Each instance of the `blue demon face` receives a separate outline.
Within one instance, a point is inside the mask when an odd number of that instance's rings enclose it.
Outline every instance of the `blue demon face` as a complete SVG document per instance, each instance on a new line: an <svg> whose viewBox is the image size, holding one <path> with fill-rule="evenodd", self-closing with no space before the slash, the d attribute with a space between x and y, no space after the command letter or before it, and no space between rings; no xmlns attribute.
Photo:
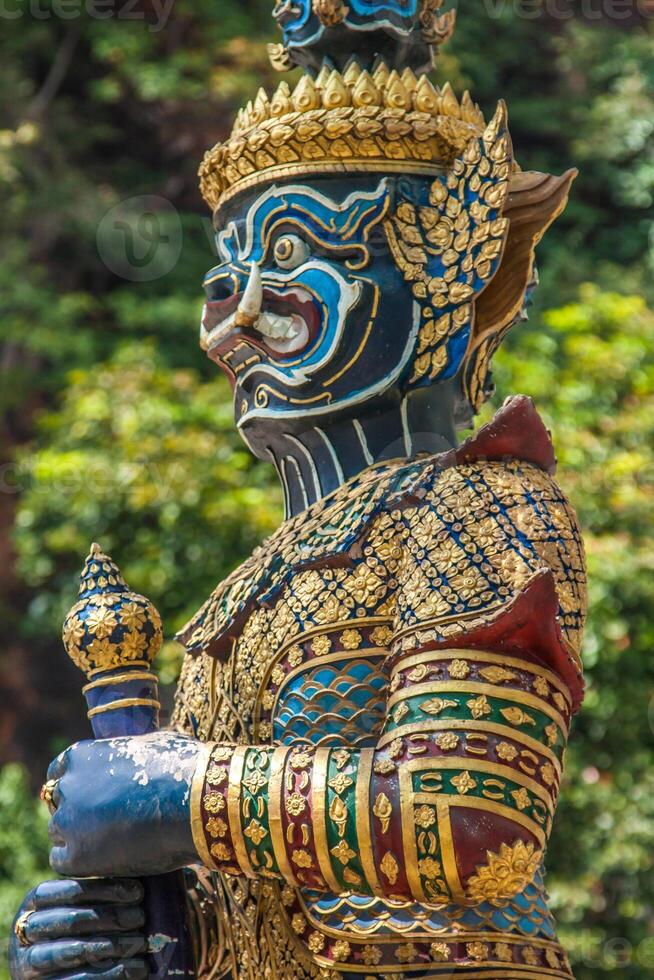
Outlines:
<svg viewBox="0 0 654 980"><path fill-rule="evenodd" d="M202 345L233 379L237 422L245 439L259 455L266 455L271 424L293 433L398 404L410 389L441 384L465 375L470 350L478 350L483 368L488 363L487 343L505 330L522 306L526 284L533 271L529 258L514 287L505 280L480 321L486 332L475 339L477 301L495 277L502 262L510 224L504 214L513 159L502 106L482 139L473 139L449 172L432 179L409 176L379 179L372 174L313 178L312 183L274 186L238 196L223 211L217 242L222 263L206 276L207 301L202 324ZM561 194L551 196L554 209Z"/></svg>
<svg viewBox="0 0 654 980"><path fill-rule="evenodd" d="M315 180L315 186L283 185L237 199L216 238L221 261L205 278L207 300L202 321L202 345L230 376L234 389L236 417L244 438L253 446L266 442L266 428L282 419L288 430L320 424L320 418L346 413L396 390L414 351L421 312L391 254L382 226L392 207L392 184L388 181L338 179Z"/></svg>
<svg viewBox="0 0 654 980"><path fill-rule="evenodd" d="M431 51L423 35L432 8L426 11L425 0L278 0L273 13L283 32L284 44L295 63L319 67L324 54L328 53L334 64L345 62L354 53L365 61L381 54L391 66L397 63L403 66L426 67L431 66Z"/></svg>

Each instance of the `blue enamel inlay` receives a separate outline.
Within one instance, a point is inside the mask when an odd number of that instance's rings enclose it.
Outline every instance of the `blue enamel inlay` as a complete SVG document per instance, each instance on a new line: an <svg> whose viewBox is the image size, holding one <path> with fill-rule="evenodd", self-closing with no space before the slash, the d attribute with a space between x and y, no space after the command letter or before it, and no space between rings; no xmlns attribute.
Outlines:
<svg viewBox="0 0 654 980"><path fill-rule="evenodd" d="M368 661L362 660L349 663L319 666L315 669L308 665L307 670L294 677L282 688L273 727L273 735L276 740L287 743L300 739L316 742L326 737L342 735L344 725L355 724L358 744L363 745L367 734L373 745L384 717L387 681Z"/></svg>
<svg viewBox="0 0 654 980"><path fill-rule="evenodd" d="M372 901L367 897L352 895L347 898L348 912L356 921L357 928L363 932L370 931L383 913L385 924L381 931L375 930L376 936L396 935L418 919L425 925L419 931L433 929L435 934L450 927L453 920L466 930L482 932L492 930L532 938L555 941L556 935L553 920L546 903L546 893L542 875L540 871L523 893L500 907L487 903L463 910L457 905L446 906L441 909L430 908L427 920L424 907L415 903L395 905L391 902ZM342 930L344 912L341 898L314 892L305 892L308 903L325 926Z"/></svg>
<svg viewBox="0 0 654 980"><path fill-rule="evenodd" d="M457 373L468 347L471 330L470 324L454 335L447 344L447 349L448 359L447 366L440 376L442 380L452 377Z"/></svg>
<svg viewBox="0 0 654 980"><path fill-rule="evenodd" d="M398 32L406 35L415 27L419 11L418 0L348 0L344 23L351 28L360 30L374 28L377 21L381 21L387 30L391 24ZM321 37L324 32L324 27L313 10L313 0L294 0L292 9L295 16L287 15L283 27L286 42L305 45Z"/></svg>
<svg viewBox="0 0 654 980"><path fill-rule="evenodd" d="M418 11L418 0L348 0L348 5L353 13L363 18L370 19L380 14L389 13L410 23L414 20Z"/></svg>
<svg viewBox="0 0 654 980"><path fill-rule="evenodd" d="M284 27L284 33L287 38L296 34L304 29L312 17L312 0L294 0L293 8L296 13L293 19L285 22Z"/></svg>
<svg viewBox="0 0 654 980"><path fill-rule="evenodd" d="M262 261L271 227L274 223L282 221L285 230L290 225L295 225L300 233L308 233L308 240L315 238L324 246L338 248L347 245L365 244L371 229L383 216L388 206L388 192L386 183L382 182L377 192L352 196L341 205L335 205L323 196L308 190L288 189L265 196L253 206L250 216L254 233L252 247L248 252L241 250L239 257L242 261Z"/></svg>

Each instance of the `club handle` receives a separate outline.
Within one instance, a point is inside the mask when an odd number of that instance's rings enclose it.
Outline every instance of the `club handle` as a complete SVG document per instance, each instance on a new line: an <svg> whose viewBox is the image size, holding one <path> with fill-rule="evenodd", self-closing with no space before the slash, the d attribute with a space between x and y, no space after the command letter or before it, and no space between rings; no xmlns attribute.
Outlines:
<svg viewBox="0 0 654 980"><path fill-rule="evenodd" d="M156 675L146 667L124 667L95 674L83 690L87 702L89 718L95 738L105 738L142 735L154 732L159 729L159 716L158 683Z"/></svg>
<svg viewBox="0 0 654 980"><path fill-rule="evenodd" d="M148 942L149 980L163 980L169 976L179 980L195 978L194 959L186 915L186 896L182 871L143 878L144 896L145 930ZM159 710L157 677L146 669L122 669L96 675L84 689L94 736L98 738L144 735L159 730Z"/></svg>

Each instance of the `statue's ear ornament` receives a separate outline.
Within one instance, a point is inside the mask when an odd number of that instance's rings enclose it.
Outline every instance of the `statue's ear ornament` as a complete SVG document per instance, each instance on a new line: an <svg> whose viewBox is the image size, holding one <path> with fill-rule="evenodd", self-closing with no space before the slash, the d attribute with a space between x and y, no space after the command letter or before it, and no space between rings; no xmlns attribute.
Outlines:
<svg viewBox="0 0 654 980"><path fill-rule="evenodd" d="M493 119L481 137L472 139L446 176L437 178L424 198L417 203L403 202L386 224L386 233L393 256L422 309L422 321L409 384L432 383L437 379L450 377L457 372L469 340L474 314L474 299L485 287L497 270L505 246L509 220L502 216L514 163L504 104L500 103Z"/></svg>
<svg viewBox="0 0 654 980"><path fill-rule="evenodd" d="M538 282L535 258L536 247L550 226L566 208L572 184L579 172L575 169L571 169L558 177L543 173L514 171L510 177L508 194L502 211L508 221L508 231L502 259L495 275L475 302L475 312L470 339L462 367L462 385L464 398L475 413L493 392L490 376L492 359L511 327L527 317L526 308L531 295Z"/></svg>
<svg viewBox="0 0 654 980"><path fill-rule="evenodd" d="M576 170L557 178L546 174L521 172L514 158L504 103L500 103L493 119L480 138L473 138L446 176L434 180L427 200L416 201L411 189L385 224L388 241L396 262L421 307L422 321L408 386L432 384L460 373L464 400L476 413L491 392L489 377L492 358L511 326L526 315L525 306L536 282L535 248L548 227L564 209Z"/></svg>

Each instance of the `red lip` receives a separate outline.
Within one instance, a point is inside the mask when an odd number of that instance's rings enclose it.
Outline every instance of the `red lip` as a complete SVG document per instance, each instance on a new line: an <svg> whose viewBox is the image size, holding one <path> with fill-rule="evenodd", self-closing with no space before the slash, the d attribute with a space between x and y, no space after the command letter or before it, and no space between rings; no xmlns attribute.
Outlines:
<svg viewBox="0 0 654 980"><path fill-rule="evenodd" d="M321 315L318 305L313 298L302 299L294 289L304 291L300 285L282 293L265 286L263 293L264 300L263 307L266 311L285 316L296 314L304 320L308 327L309 335L308 347L315 341L320 327ZM275 360L282 360L289 356L295 357L301 351L294 351L292 355L282 355L267 344L265 337L253 328L242 328L234 327L208 349L208 357L217 361L240 343L244 342L263 353L269 358ZM207 332L211 331L235 312L243 296L243 291L224 300L205 302L202 325Z"/></svg>
<svg viewBox="0 0 654 980"><path fill-rule="evenodd" d="M243 294L239 293L227 299L218 301L209 301L205 303L202 321L202 326L209 332L233 313L237 308Z"/></svg>

